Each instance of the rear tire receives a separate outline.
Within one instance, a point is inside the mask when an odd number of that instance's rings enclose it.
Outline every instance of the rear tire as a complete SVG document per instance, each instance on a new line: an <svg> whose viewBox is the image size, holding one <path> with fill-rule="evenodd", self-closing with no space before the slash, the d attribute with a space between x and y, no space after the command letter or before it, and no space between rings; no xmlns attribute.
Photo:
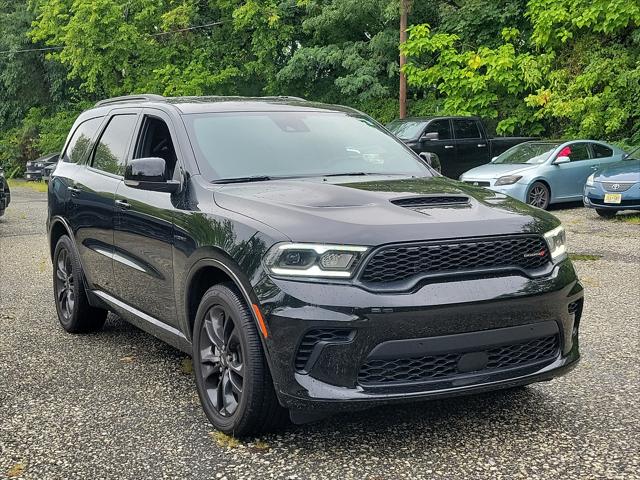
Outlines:
<svg viewBox="0 0 640 480"><path fill-rule="evenodd" d="M608 219L615 217L617 210L603 209L596 209L596 212L600 217Z"/></svg>
<svg viewBox="0 0 640 480"><path fill-rule="evenodd" d="M527 196L527 202L528 204L544 210L548 209L550 202L550 190L544 183L540 182L534 182L529 189Z"/></svg>
<svg viewBox="0 0 640 480"><path fill-rule="evenodd" d="M240 437L272 430L285 422L288 411L279 405L255 322L244 300L232 284L220 284L212 287L204 293L196 314L193 335L193 361L198 392L204 412L215 428L227 434Z"/></svg>
<svg viewBox="0 0 640 480"><path fill-rule="evenodd" d="M65 235L59 239L54 251L53 262L53 284L57 314L61 325L68 333L83 333L96 331L102 328L109 311L90 306L85 288L83 272L74 247L69 237Z"/></svg>

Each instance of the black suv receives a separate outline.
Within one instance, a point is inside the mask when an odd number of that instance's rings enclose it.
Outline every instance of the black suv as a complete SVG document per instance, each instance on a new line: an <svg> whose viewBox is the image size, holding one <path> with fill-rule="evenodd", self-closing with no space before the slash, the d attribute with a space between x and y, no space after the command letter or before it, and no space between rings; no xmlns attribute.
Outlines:
<svg viewBox="0 0 640 480"><path fill-rule="evenodd" d="M565 250L564 230L552 215L491 191L444 178L372 119L352 109L289 98L168 98L146 95L107 99L79 116L74 125L49 185L49 233L56 304L61 325L70 333L100 329L109 310L193 356L197 387L205 413L217 429L240 436L270 429L289 415L297 424L338 411L385 403L449 396L518 386L549 379L567 372L579 359L578 332L584 292Z"/></svg>

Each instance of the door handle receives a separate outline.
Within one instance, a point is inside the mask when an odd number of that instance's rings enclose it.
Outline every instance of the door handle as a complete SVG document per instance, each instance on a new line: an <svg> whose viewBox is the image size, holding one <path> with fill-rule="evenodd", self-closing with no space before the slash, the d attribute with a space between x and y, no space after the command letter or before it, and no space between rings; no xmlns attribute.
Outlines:
<svg viewBox="0 0 640 480"><path fill-rule="evenodd" d="M80 189L76 187L67 186L68 190L70 191L73 196L76 196L81 193L81 189Z"/></svg>
<svg viewBox="0 0 640 480"><path fill-rule="evenodd" d="M486 144L484 143L479 143L481 144L477 144L477 147L481 148L486 147Z"/></svg>
<svg viewBox="0 0 640 480"><path fill-rule="evenodd" d="M131 205L125 200L115 200L115 204L121 208L122 209L126 210L131 208Z"/></svg>
<svg viewBox="0 0 640 480"><path fill-rule="evenodd" d="M451 149L455 147L452 145L445 145L444 148L447 149Z"/></svg>

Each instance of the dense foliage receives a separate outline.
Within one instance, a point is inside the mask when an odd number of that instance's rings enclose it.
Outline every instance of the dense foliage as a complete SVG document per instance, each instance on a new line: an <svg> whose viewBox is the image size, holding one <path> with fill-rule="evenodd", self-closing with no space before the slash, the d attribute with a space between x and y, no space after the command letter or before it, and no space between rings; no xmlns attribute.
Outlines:
<svg viewBox="0 0 640 480"><path fill-rule="evenodd" d="M76 114L99 98L146 91L168 95L296 95L315 100L352 105L385 122L397 116L399 0L30 0L0 0L0 166L17 173L28 159L59 149ZM409 112L414 115L439 113L476 114L492 120L498 132L563 136L586 136L628 143L640 143L640 2L625 0L438 0L431 2L412 2L410 39L402 48L410 58L406 70L410 85ZM18 52L35 48L52 50L29 52Z"/></svg>

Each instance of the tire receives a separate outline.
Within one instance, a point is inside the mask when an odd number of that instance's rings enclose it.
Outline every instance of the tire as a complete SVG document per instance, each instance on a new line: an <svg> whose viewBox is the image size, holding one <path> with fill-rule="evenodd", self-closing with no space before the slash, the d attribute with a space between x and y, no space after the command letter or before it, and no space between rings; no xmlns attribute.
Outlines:
<svg viewBox="0 0 640 480"><path fill-rule="evenodd" d="M603 209L596 209L596 212L600 217L608 219L615 217L617 210Z"/></svg>
<svg viewBox="0 0 640 480"><path fill-rule="evenodd" d="M68 236L64 235L58 241L55 248L53 259L53 280L54 298L59 321L63 328L70 333L85 333L100 330L104 324L108 314L107 310L96 308L90 305L85 288L83 271L71 240Z"/></svg>
<svg viewBox="0 0 640 480"><path fill-rule="evenodd" d="M288 413L278 402L255 322L244 300L234 286L229 284L220 284L212 287L204 293L196 314L193 337L193 359L197 390L206 415L215 428L227 434L242 437L272 430L284 423Z"/></svg>
<svg viewBox="0 0 640 480"><path fill-rule="evenodd" d="M527 202L528 204L544 210L548 209L550 202L550 190L544 183L540 182L534 182L529 189L527 193Z"/></svg>

